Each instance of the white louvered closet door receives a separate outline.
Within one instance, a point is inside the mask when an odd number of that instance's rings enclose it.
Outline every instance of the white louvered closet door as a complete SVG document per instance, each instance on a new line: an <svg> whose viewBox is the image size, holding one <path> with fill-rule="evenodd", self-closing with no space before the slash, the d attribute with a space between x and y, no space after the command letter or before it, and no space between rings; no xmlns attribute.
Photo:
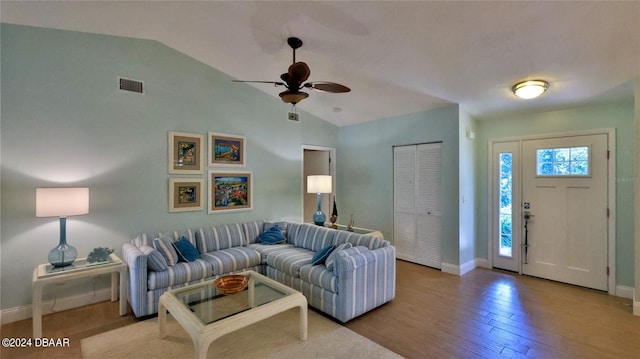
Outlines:
<svg viewBox="0 0 640 359"><path fill-rule="evenodd" d="M394 244L396 248L398 258L440 269L442 265L441 238L441 143L426 144L394 147Z"/></svg>

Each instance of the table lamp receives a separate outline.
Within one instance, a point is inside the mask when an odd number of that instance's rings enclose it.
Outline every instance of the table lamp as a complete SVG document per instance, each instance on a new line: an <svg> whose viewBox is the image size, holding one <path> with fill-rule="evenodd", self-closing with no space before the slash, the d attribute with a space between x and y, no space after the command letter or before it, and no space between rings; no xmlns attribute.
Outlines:
<svg viewBox="0 0 640 359"><path fill-rule="evenodd" d="M55 267L62 267L67 266L73 263L77 256L77 251L74 247L67 244L66 239L66 217L71 216L89 214L89 188L36 188L36 217L59 217L60 223L60 241L58 245L49 252L48 259L51 264Z"/></svg>
<svg viewBox="0 0 640 359"><path fill-rule="evenodd" d="M317 193L317 212L314 213L313 218L314 223L319 226L324 226L326 219L326 215L322 212L321 207L321 195L324 193L332 193L332 177L329 175L312 175L307 177L307 193Z"/></svg>

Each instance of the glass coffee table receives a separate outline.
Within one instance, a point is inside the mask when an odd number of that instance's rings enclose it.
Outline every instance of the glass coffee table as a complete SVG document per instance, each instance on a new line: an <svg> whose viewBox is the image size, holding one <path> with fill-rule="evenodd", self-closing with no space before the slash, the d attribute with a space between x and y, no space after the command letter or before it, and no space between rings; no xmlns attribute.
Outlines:
<svg viewBox="0 0 640 359"><path fill-rule="evenodd" d="M239 293L231 295L220 295L212 280L168 291L161 295L159 302L158 315L160 337L164 338L166 334L166 319L168 311L191 337L194 343L196 358L206 358L209 345L219 337L296 307L300 308L299 335L301 340L307 340L307 300L301 293L282 284L253 271L239 273L250 277L247 289Z"/></svg>

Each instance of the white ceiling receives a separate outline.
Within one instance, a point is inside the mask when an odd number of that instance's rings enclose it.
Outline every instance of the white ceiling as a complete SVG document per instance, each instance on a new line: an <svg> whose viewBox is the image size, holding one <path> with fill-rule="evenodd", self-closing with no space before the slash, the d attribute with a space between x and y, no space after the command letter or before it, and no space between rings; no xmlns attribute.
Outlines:
<svg viewBox="0 0 640 359"><path fill-rule="evenodd" d="M415 2L381 1L310 2L288 1L275 2L215 1L186 2L170 1L1 1L1 22L157 40L238 79L279 81L279 75L285 71L293 58L285 39L290 36L300 37L305 44L297 52L297 60L306 62L311 68L310 81L333 81L349 86L353 91L346 94L326 94L313 91L298 107L340 126L431 109L455 102L471 115L480 118L513 111L547 110L604 99L610 100L633 96L633 80L640 75L640 1L545 2L539 1L419 1ZM509 88L520 79L545 78L552 86L542 98L527 101L514 98ZM282 89L268 84L254 84L257 88L276 97ZM245 86L249 85L229 82L229 86Z"/></svg>

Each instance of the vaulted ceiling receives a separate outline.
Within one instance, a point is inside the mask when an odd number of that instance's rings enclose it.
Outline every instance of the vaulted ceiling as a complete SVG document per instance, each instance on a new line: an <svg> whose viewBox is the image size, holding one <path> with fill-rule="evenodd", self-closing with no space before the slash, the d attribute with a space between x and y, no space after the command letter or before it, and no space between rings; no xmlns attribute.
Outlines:
<svg viewBox="0 0 640 359"><path fill-rule="evenodd" d="M285 39L290 36L300 37L305 44L296 53L297 60L306 62L311 68L310 81L333 81L349 86L353 91L343 94L312 93L297 107L340 126L422 111L454 103L473 116L482 118L513 111L538 111L596 101L620 99L633 96L632 81L640 75L640 1L413 1L276 2L220 1L181 2L177 1L4 1L0 2L1 22L156 40L180 51L237 79L277 81L293 59ZM550 81L550 90L540 98L526 101L514 97L509 88L519 80L538 78ZM268 84L240 84L231 82L227 86L253 86L273 96L276 102L281 89Z"/></svg>

